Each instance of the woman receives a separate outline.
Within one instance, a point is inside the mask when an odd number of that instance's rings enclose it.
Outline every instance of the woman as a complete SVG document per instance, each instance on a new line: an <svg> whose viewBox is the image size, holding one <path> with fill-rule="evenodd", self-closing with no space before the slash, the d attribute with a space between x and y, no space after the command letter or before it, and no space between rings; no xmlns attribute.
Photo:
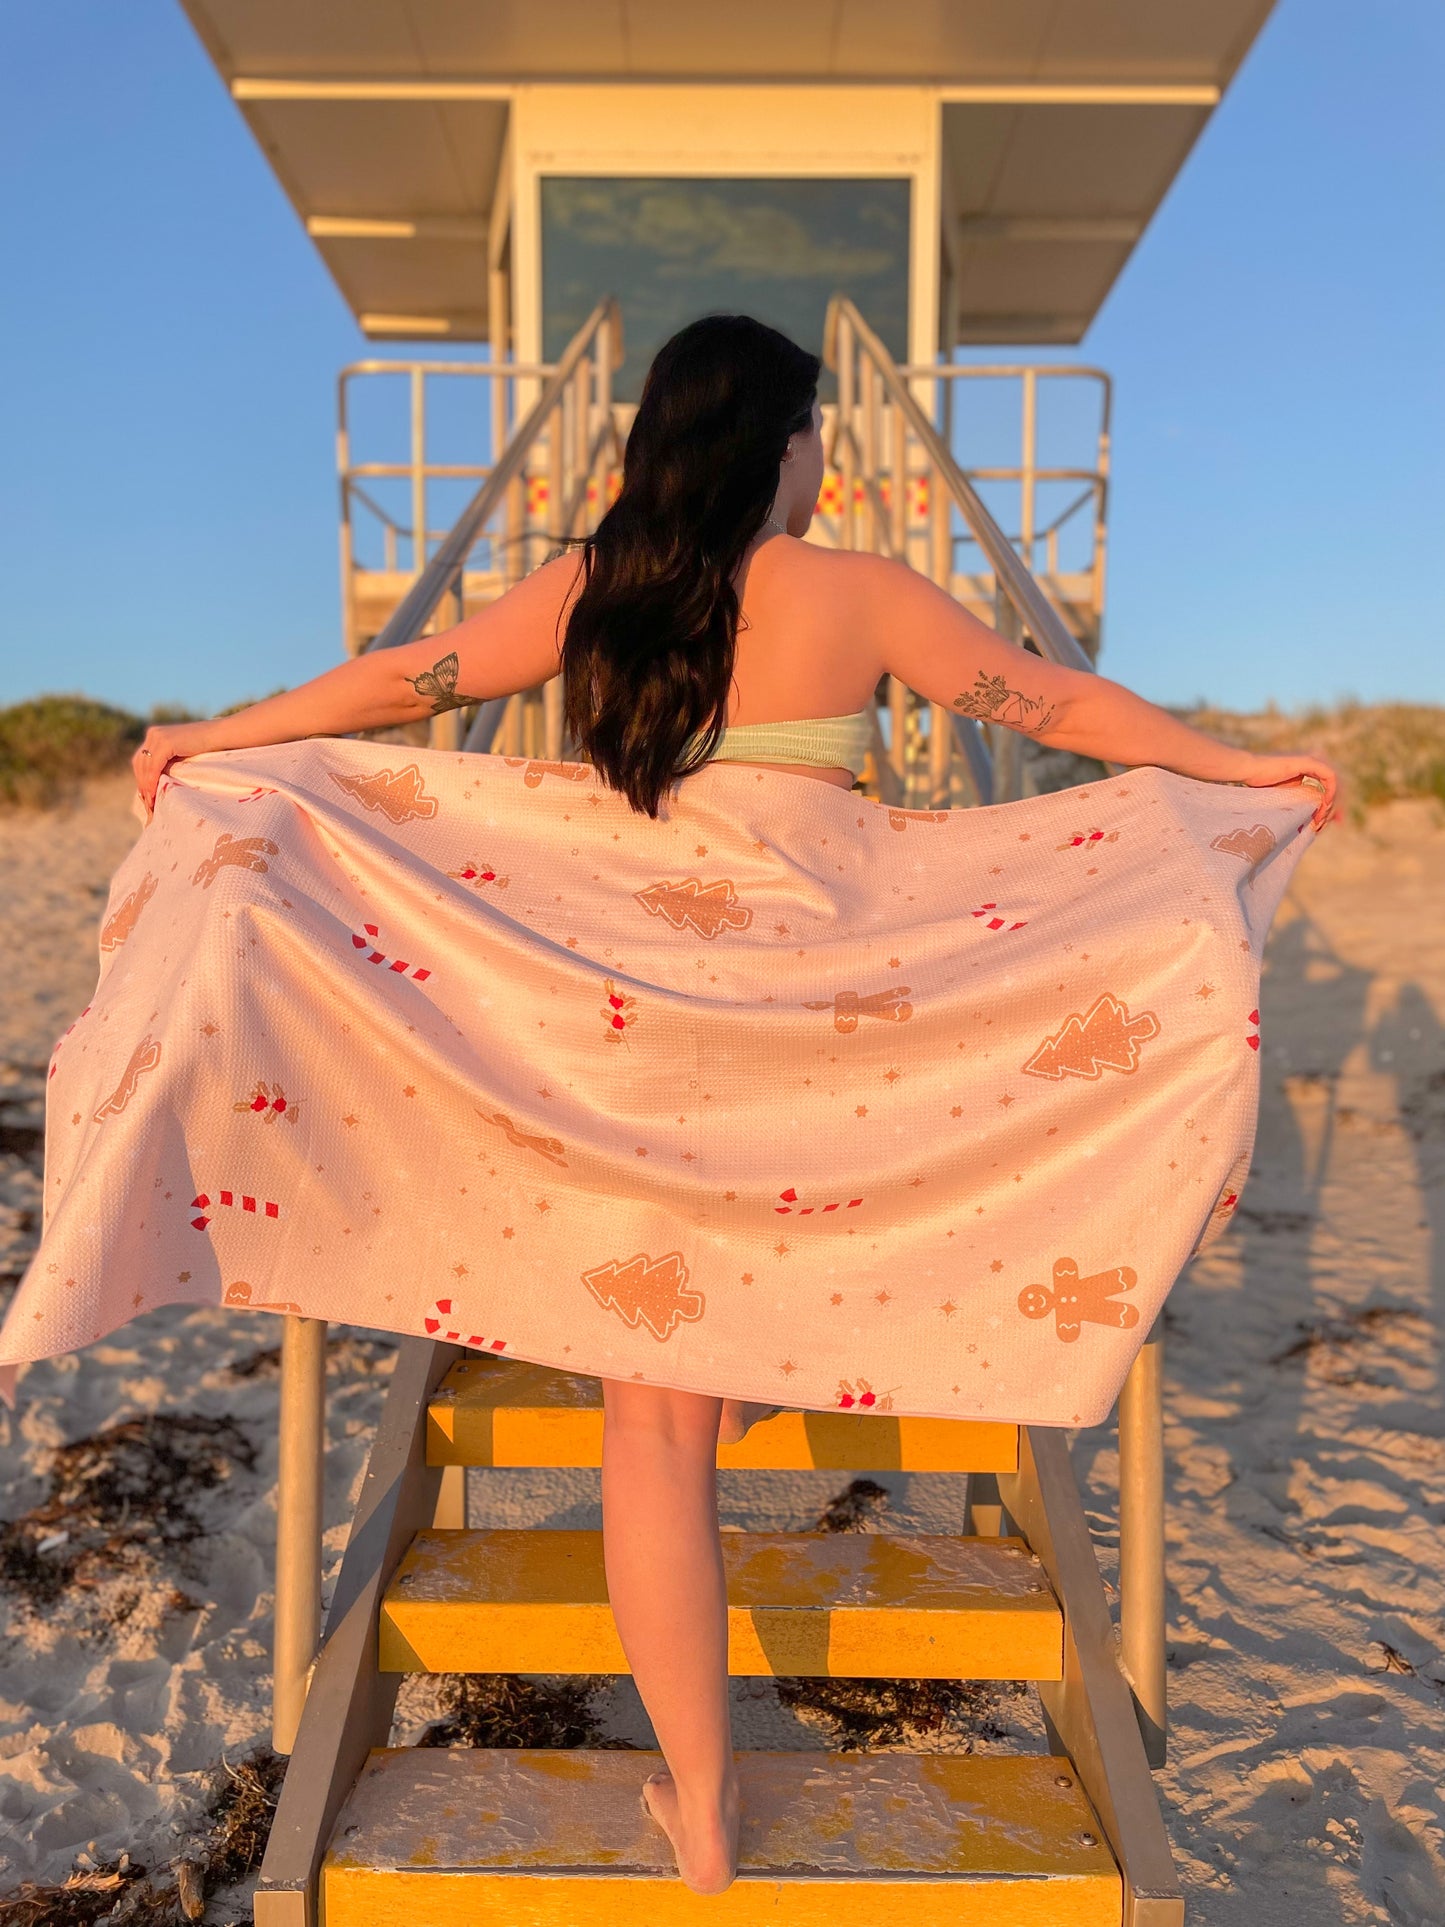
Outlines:
<svg viewBox="0 0 1445 1927"><path fill-rule="evenodd" d="M482 612L443 634L348 662L291 691L215 721L151 728L134 761L139 798L150 813L163 771L189 756L398 725L564 676L566 719L579 754L639 812L656 819L665 794L711 760L737 761L849 790L860 764L872 694L885 673L960 714L1006 724L1049 746L1124 765L1151 765L1210 782L1263 786L1318 782L1317 829L1335 808L1336 773L1312 755L1257 756L1215 741L1106 679L1056 666L1010 645L919 574L875 555L832 552L805 542L824 471L816 357L747 316L711 316L680 331L655 357L628 442L623 492L580 551L551 560ZM647 1783L645 1801L672 1841L681 1878L696 1892L719 1893L735 1876L738 1815L727 1696L725 1599L713 1476L719 1433L736 1438L766 1408L625 1379L605 1380L604 1517L608 1589L623 1646L670 1771Z"/></svg>

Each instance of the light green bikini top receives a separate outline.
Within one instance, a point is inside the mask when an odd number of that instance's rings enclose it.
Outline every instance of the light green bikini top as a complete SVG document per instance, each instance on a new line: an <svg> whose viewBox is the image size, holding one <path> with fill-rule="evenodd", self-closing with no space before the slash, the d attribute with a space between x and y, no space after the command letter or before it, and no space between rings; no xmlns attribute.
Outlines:
<svg viewBox="0 0 1445 1927"><path fill-rule="evenodd" d="M847 715L762 722L727 726L710 760L730 760L806 764L845 768L858 775L872 741L873 713L871 707Z"/></svg>

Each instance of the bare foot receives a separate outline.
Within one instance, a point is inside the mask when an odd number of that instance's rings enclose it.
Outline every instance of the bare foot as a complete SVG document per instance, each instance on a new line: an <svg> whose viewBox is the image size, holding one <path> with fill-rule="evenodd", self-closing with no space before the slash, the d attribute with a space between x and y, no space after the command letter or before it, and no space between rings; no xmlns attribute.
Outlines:
<svg viewBox="0 0 1445 1927"><path fill-rule="evenodd" d="M664 1771L650 1776L643 1784L642 1797L647 1811L667 1835L672 1845L680 1878L692 1891L709 1895L724 1892L735 1879L737 1867L738 1799L735 1781L725 1795L721 1812L715 1809L700 1822L694 1817L689 1824L682 1819L676 1787L672 1775Z"/></svg>
<svg viewBox="0 0 1445 1927"><path fill-rule="evenodd" d="M719 1443L726 1445L738 1443L754 1425L784 1409L778 1406L724 1399L719 1431Z"/></svg>

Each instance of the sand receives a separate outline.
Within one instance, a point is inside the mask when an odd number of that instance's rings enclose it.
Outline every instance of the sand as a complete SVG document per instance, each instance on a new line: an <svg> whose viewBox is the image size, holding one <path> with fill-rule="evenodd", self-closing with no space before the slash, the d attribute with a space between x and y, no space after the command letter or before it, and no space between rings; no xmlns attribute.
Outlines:
<svg viewBox="0 0 1445 1927"><path fill-rule="evenodd" d="M1445 818L1435 804L1396 803L1322 839L1295 880L1267 953L1262 1032L1263 1109L1254 1172L1234 1228L1176 1288L1166 1314L1171 1747L1158 1789L1197 1927L1445 1922L1445 1431L1439 1344L1445 1296ZM86 1354L30 1368L14 1415L0 1414L5 1517L14 1522L46 1501L56 1469L98 1496L100 1527L38 1552L65 1524L6 1533L32 1557L5 1589L0 1665L0 1894L128 1853L151 1867L194 1850L214 1769L267 1741L278 1327L246 1313L173 1308L144 1316ZM0 872L11 908L10 992L0 1018L0 1280L17 1275L34 1243L45 1066L53 1043L94 987L96 925L110 875L136 832L126 777L113 777L53 811L0 815ZM333 1335L326 1495L328 1584L333 1577L393 1354L390 1341L343 1327ZM598 1522L595 1472L473 1474L473 1523L588 1525ZM841 1482L836 1475L727 1474L721 1515L732 1528L810 1527ZM741 1744L823 1748L831 1731L818 1711L782 1704L771 1683L738 1681L734 1697ZM1005 1750L1039 1743L1031 1699L984 1693L924 1743ZM871 1527L955 1529L962 1482L887 1474ZM1117 1543L1114 1435L1103 1426L1078 1433L1073 1452L1108 1577ZM137 1418L131 1501L119 1503L110 1458L56 1450ZM603 1731L646 1741L646 1722L627 1682L594 1702ZM177 1524L145 1452L181 1454L191 1527ZM404 1693L396 1737L413 1739L439 1705L432 1682L416 1681ZM211 1896L212 1927L249 1919L244 1884Z"/></svg>

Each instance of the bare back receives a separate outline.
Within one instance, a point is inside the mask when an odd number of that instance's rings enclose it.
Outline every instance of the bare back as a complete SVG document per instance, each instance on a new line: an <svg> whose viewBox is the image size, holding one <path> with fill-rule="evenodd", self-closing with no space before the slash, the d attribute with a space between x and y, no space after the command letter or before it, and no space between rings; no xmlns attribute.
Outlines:
<svg viewBox="0 0 1445 1927"><path fill-rule="evenodd" d="M1008 720L1037 734L1046 727L1053 705L1067 699L1075 683L1092 679L1025 653L962 608L951 596L907 565L865 553L833 550L777 533L753 545L737 572L740 614L728 725L838 716L861 710L871 701L881 675L889 672L925 697L968 715ZM537 686L559 673L559 641L583 571L575 551L542 566L489 607L448 634L460 659L457 686L475 700ZM852 787L855 772L801 764L758 764ZM420 656L434 645L425 640L407 647Z"/></svg>

